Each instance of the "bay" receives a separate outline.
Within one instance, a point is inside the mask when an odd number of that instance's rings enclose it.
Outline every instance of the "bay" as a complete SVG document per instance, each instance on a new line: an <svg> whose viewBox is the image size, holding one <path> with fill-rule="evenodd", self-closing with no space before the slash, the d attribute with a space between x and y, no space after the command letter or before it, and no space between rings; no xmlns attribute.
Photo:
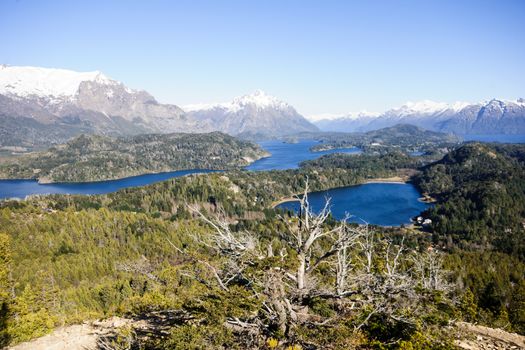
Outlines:
<svg viewBox="0 0 525 350"><path fill-rule="evenodd" d="M409 183L369 183L367 184L345 187L310 193L308 198L311 209L317 214L323 207L329 198L332 215L340 221L350 214L349 222L366 223L384 226L397 226L411 223L411 218L418 215L430 205L420 201L421 196L415 186ZM295 201L280 203L277 208L298 212L299 202Z"/></svg>

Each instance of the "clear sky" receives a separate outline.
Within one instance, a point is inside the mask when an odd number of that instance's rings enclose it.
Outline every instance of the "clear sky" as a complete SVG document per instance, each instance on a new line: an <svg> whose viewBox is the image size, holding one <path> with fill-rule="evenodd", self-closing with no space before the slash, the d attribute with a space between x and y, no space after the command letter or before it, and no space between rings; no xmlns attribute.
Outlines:
<svg viewBox="0 0 525 350"><path fill-rule="evenodd" d="M99 70L133 88L146 89L160 101L181 105L224 101L260 89L291 103L303 114L342 113L364 110L381 111L411 101L427 99L444 102L485 100L495 97L513 99L525 96L525 0L432 1L417 0L307 1L268 0L220 1L181 0L177 1L58 1L0 0L0 63L73 69L79 71Z"/></svg>

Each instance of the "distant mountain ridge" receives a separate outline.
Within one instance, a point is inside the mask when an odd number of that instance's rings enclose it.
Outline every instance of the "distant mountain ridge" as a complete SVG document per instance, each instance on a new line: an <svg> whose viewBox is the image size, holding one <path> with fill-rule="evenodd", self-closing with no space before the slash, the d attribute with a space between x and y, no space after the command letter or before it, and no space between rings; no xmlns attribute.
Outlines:
<svg viewBox="0 0 525 350"><path fill-rule="evenodd" d="M36 67L23 67L0 65L0 152L10 149L25 150L36 150L63 143L80 134L96 134L114 137L150 133L203 133L217 131L247 139L271 139L305 132L330 131L366 131L379 129L402 123L416 125L430 130L460 134L525 134L525 100L519 99L515 101L495 100L477 104L459 103L450 105L428 101L409 103L381 114L363 112L357 115L319 120L313 124L306 119L291 105L259 90L225 103L187 106L183 109L174 104L162 104L146 91L132 89L98 71L80 73L68 70Z"/></svg>
<svg viewBox="0 0 525 350"><path fill-rule="evenodd" d="M323 131L344 131L351 132L358 131L362 132L374 130L399 124L411 124L431 130L442 132L450 132L458 134L525 134L525 99L521 98L514 101L493 99L489 101L471 104L464 102L459 102L452 104L441 103L430 101L410 102L398 108L392 109L380 114L366 114L343 116L339 118L321 119L313 122Z"/></svg>
<svg viewBox="0 0 525 350"><path fill-rule="evenodd" d="M260 89L251 94L235 98L231 102L203 105L192 105L184 107L190 117L210 125L215 129L229 134L243 137L260 139L278 137L301 132L313 132L318 131L318 128L309 122L301 115L289 104L265 93Z"/></svg>

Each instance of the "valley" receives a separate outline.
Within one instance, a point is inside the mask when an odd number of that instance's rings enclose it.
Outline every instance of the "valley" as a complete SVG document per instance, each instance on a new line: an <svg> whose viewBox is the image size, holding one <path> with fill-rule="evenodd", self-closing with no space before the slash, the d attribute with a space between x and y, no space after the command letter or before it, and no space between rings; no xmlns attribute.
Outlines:
<svg viewBox="0 0 525 350"><path fill-rule="evenodd" d="M177 348L258 348L300 346L321 349L327 341L333 348L367 348L380 344L404 344L426 349L441 343L448 349L458 344L472 344L455 319L501 327L523 334L522 305L525 269L523 259L524 145L466 142L451 133L434 132L406 123L366 132L321 132L305 125L298 117L289 117L298 129L270 122L279 107L294 113L290 106L261 93L237 99L231 103L195 108L188 118L210 130L221 129L238 137L216 131L192 133L101 134L92 130L41 150L14 140L0 163L0 256L0 275L11 294L0 289L5 312L0 317L2 343L30 347L36 344L71 342L71 331L92 347L172 349ZM109 324L107 319L124 321L107 326L86 337L78 323ZM227 124L238 113L246 130ZM246 109L258 112L255 117L245 114ZM271 129L285 132L252 132ZM266 139L257 143L243 139Z"/></svg>
<svg viewBox="0 0 525 350"><path fill-rule="evenodd" d="M404 337L404 342L428 344L416 337L421 332L432 335L431 341L454 342L441 326L456 317L495 326L508 321L517 332L522 332L519 305L522 295L524 264L519 250L508 250L524 232L517 225L509 235L506 223L485 233L496 243L481 248L475 237L484 232L483 218L450 211L446 221L462 220L475 231L468 235L441 242L445 219L432 213L450 202L433 188L443 189L443 176L436 172L444 167L453 173L457 171L454 162L478 159L488 170L516 167L516 183L523 183L523 146L467 144L448 154L441 161L431 162L401 153L375 154L330 154L304 162L296 169L251 172L235 170L217 173L195 174L106 194L85 196L60 194L31 197L23 201L3 201L0 206L0 223L3 230L1 249L9 249L7 267L18 285L15 299L9 299L9 307L18 313L18 319L8 319L8 336L16 343L46 334L59 324L73 324L87 319L104 318L115 315L148 319L155 312L163 312L164 323L150 330L147 337L139 336L140 330L131 328L132 336L123 338L127 328L111 328L117 335L104 341L126 341L142 346L177 344L225 342L233 347L264 346L265 336L244 337L243 328L230 327L238 321L254 323L258 319L276 327L293 327L298 332L310 322L290 319L273 319L254 311L271 299L267 287L246 287L242 281L228 280L230 273L262 281L277 268L294 270L296 256L286 237L293 237L295 216L286 210L272 209L274 201L308 190L313 219L325 200L324 190L332 191L335 218L340 218L345 205L335 192L342 191L342 199L352 200L345 192L348 187L375 179L403 176L412 168L411 178L415 185L438 198L438 202L422 215L433 219L429 227L383 227L371 224L367 229L377 240L373 275L382 276L381 265L386 257L380 247L407 249L407 259L431 257L428 246L440 251L441 268L449 272L439 278L440 284L417 291L417 299L411 299L411 319L426 318L426 324L406 333L398 334L398 308L370 316L368 305L376 307L384 302L382 294L370 294L367 285L344 284L358 295L345 297L343 305L332 300L332 281L322 264L307 274L309 279L315 278L327 289L305 288L306 293L328 293L321 299L311 297L293 303L306 303L310 309L305 317L329 322L329 326L316 330L319 335L334 329L347 335L331 339L332 344L344 347L350 339L367 344L373 340L376 324L388 325L387 337ZM238 239L252 232L259 247L256 269L251 264L251 255L237 257L218 252L209 237L224 230ZM388 219L374 203L385 201L396 184L374 184L350 188L358 190L374 185L376 196L362 193L371 203L345 207L352 214L366 207L383 220ZM483 204L510 202L521 190L510 183L499 199L480 192ZM479 169L458 167L474 185ZM344 316L337 311L347 303L365 303ZM427 205L417 202L418 192L412 189L411 201L420 205L413 215L424 210ZM294 342L316 342L306 333L297 333ZM361 264L366 262L356 245L352 261ZM358 341L352 325L361 323L368 315L370 320L362 324ZM417 270L403 273L404 278L419 280ZM390 213L401 225L409 214ZM338 227L338 222L327 218L326 228ZM363 245L370 237L363 231L358 238ZM398 197L392 201L393 207L403 210ZM319 241L317 249L325 249L328 241ZM387 305L403 305L400 299L389 301ZM358 298L363 295L374 296L366 303ZM350 224L351 233L365 228ZM230 259L237 259L237 269L232 270ZM450 285L455 279L468 288ZM350 323L348 327L337 322L343 318ZM356 268L351 276L366 273ZM277 329L270 337L278 339L280 333ZM494 286L486 274L497 278ZM218 312L217 303L228 307ZM318 258L323 256L321 251L311 253ZM379 279L373 288L383 288ZM288 342L290 335L276 341ZM433 293L440 295L440 301L434 300ZM458 304L447 298L460 298ZM484 270L487 265L493 266L495 270ZM412 260L402 260L410 266ZM38 319L31 318L38 311Z"/></svg>
<svg viewBox="0 0 525 350"><path fill-rule="evenodd" d="M430 0L426 1L212 1L1 0L0 5L0 350L525 350L525 131L524 64L525 3L521 0L479 1Z"/></svg>

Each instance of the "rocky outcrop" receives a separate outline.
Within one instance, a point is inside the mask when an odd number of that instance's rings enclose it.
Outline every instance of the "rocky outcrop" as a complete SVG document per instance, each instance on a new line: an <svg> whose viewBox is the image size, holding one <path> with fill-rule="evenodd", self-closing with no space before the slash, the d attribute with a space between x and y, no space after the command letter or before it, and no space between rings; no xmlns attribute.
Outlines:
<svg viewBox="0 0 525 350"><path fill-rule="evenodd" d="M525 336L505 331L501 329L497 329L464 322L457 322L458 339L456 341L456 345L461 349L470 350L501 349L510 350L525 349Z"/></svg>

